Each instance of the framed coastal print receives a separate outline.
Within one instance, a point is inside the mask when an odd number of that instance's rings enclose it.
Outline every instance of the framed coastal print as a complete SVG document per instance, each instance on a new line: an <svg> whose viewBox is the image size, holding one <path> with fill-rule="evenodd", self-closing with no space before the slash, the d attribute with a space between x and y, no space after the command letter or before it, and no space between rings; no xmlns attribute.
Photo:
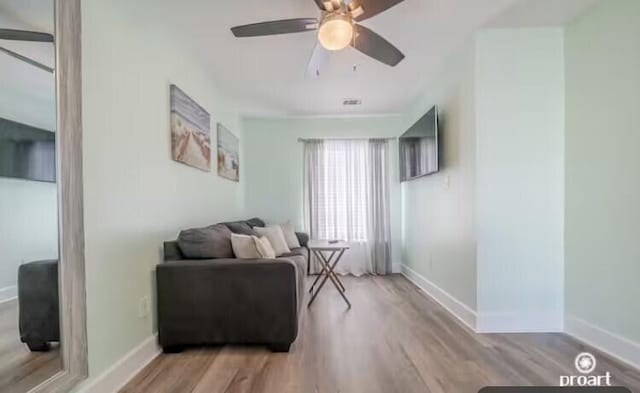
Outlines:
<svg viewBox="0 0 640 393"><path fill-rule="evenodd" d="M218 122L217 129L218 156L217 160L218 164L218 175L227 179L238 182L239 180L239 142L238 138L221 124Z"/></svg>
<svg viewBox="0 0 640 393"><path fill-rule="evenodd" d="M210 114L174 84L170 86L171 135L172 159L207 172L211 171L211 148L210 125Z"/></svg>

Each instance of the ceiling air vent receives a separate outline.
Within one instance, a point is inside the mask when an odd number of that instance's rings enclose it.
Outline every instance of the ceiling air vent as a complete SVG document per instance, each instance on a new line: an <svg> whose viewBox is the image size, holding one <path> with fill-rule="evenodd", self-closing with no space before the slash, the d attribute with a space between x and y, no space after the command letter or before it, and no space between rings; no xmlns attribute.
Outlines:
<svg viewBox="0 0 640 393"><path fill-rule="evenodd" d="M343 100L343 105L346 106L354 106L361 105L362 103L361 99L349 98Z"/></svg>

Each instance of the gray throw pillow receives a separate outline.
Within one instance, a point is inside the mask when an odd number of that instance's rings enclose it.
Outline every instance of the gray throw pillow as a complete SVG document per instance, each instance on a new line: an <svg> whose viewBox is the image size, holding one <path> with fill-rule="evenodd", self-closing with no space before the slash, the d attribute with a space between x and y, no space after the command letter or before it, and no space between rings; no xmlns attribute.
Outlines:
<svg viewBox="0 0 640 393"><path fill-rule="evenodd" d="M264 221L261 219L256 217L254 218L253 218L246 220L246 222L251 228L256 227L265 227L266 225Z"/></svg>
<svg viewBox="0 0 640 393"><path fill-rule="evenodd" d="M235 258L231 243L231 231L224 225L218 224L204 228L196 228L181 231L177 240L180 250L185 257L191 259Z"/></svg>
<svg viewBox="0 0 640 393"><path fill-rule="evenodd" d="M224 223L232 233L245 235L250 236L256 236L256 232L251 228L247 222L241 221L242 222L238 222Z"/></svg>

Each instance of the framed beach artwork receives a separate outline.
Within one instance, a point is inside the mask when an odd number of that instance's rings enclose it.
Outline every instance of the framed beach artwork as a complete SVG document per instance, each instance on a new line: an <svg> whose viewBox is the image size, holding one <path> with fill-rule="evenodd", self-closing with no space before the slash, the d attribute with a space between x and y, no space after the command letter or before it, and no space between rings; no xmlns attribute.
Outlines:
<svg viewBox="0 0 640 393"><path fill-rule="evenodd" d="M170 85L170 106L171 138L172 156L173 160L180 162L207 172L211 172L211 148L210 125L210 114L175 85Z"/></svg>
<svg viewBox="0 0 640 393"><path fill-rule="evenodd" d="M217 158L218 166L218 175L227 179L238 182L239 180L239 141L237 137L223 126L222 124L218 123L217 128L217 134L218 154Z"/></svg>

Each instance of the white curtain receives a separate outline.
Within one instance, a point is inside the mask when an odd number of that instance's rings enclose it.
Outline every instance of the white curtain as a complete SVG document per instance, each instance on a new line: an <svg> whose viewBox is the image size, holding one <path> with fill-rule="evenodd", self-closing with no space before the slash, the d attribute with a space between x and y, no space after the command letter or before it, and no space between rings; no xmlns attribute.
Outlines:
<svg viewBox="0 0 640 393"><path fill-rule="evenodd" d="M391 272L391 253L389 193L388 152L388 140L374 140L369 141L368 147L367 184L368 188L367 197L367 233L368 251L370 255L373 274L386 274Z"/></svg>
<svg viewBox="0 0 640 393"><path fill-rule="evenodd" d="M388 144L386 140L311 140L304 143L304 176L305 222L312 239L327 240L341 240L349 242L351 249L346 252L336 269L339 274L352 274L358 276L366 274L387 274L390 270L390 244L388 162Z"/></svg>

